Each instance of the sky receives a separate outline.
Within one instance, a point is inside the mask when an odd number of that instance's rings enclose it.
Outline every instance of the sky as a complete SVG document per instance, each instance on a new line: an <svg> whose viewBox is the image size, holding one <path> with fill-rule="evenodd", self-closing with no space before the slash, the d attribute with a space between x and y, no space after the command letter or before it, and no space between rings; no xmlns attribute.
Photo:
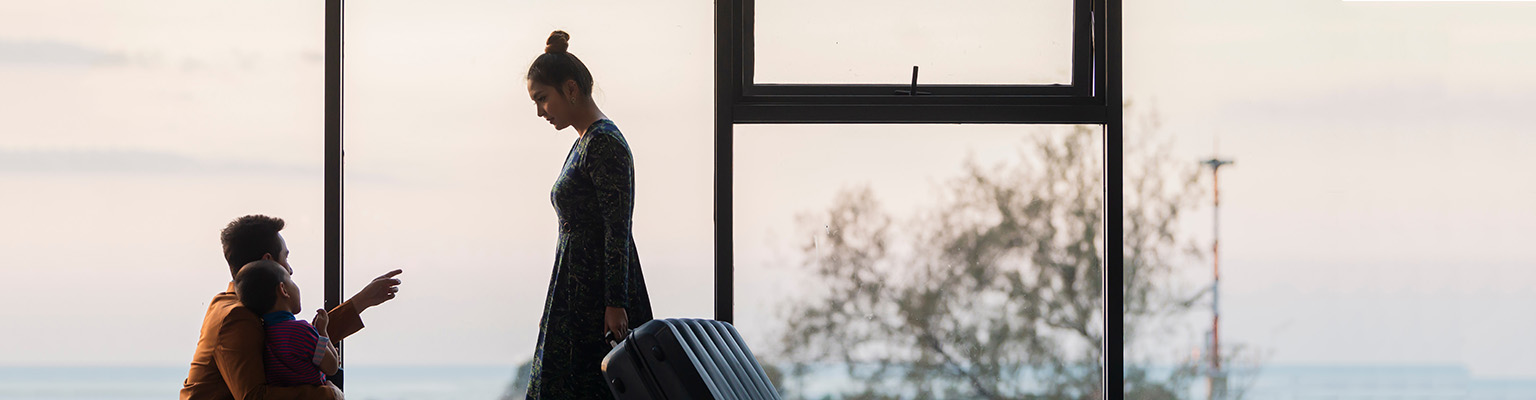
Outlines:
<svg viewBox="0 0 1536 400"><path fill-rule="evenodd" d="M1222 342L1248 344L1273 364L1456 364L1483 376L1536 377L1531 342L1536 257L1522 251L1536 225L1536 163L1527 107L1536 104L1535 3L1156 0L1125 3L1125 89L1131 119L1157 117L1178 161L1209 157L1218 139L1221 155L1238 160L1222 177ZM323 10L307 2L96 1L0 2L0 255L10 288L0 292L0 317L47 328L7 331L0 342L0 365L179 365L188 361L206 302L227 283L216 234L229 219L256 212L282 217L307 309L321 305L323 219ZM346 26L346 285L349 294L380 272L403 267L402 297L363 314L369 328L347 342L348 365L516 365L531 356L555 247L555 216L547 193L575 134L551 129L536 117L521 77L552 29L563 29L597 80L596 100L627 136L637 161L635 235L658 316L712 316L712 212L713 8L708 1L606 2L599 6L497 0L432 4L402 1L349 2ZM839 189L867 184L897 215L932 205L934 187L961 172L964 161L1011 162L1031 137L1058 134L1064 128L989 125L799 126L740 126L736 132L738 325L752 345L771 352L777 305L806 292L795 246L808 238L795 217L828 207ZM872 1L796 2L759 10L758 78L775 82L907 82L914 64L929 83L1053 83L1065 78L1063 1L972 1L953 8L891 8ZM1156 343L1151 355L1186 354L1197 347L1206 315L1197 310ZM1208 244L1211 209L1201 206L1183 224L1190 239ZM1178 279L1191 287L1208 281L1208 260L1185 260ZM105 331L138 333L103 341Z"/></svg>
<svg viewBox="0 0 1536 400"><path fill-rule="evenodd" d="M1314 364L1462 364L1477 376L1532 377L1536 369L1518 361L1536 354L1536 345L1522 338L1536 327L1528 311L1536 301L1530 292L1536 258L1526 251L1536 222L1532 127L1528 108L1536 103L1536 78L1527 73L1535 64L1536 31L1525 22L1536 12L1536 4L1521 2L1160 1L1126 3L1126 94L1146 111L1155 109L1166 133L1176 137L1179 157L1208 158L1219 141L1221 155L1237 161L1221 173L1222 341L1255 347L1269 363ZM1211 207L1203 207L1185 222L1201 243L1210 243ZM1189 284L1210 282L1208 266L1185 270ZM1209 324L1209 312L1191 318Z"/></svg>

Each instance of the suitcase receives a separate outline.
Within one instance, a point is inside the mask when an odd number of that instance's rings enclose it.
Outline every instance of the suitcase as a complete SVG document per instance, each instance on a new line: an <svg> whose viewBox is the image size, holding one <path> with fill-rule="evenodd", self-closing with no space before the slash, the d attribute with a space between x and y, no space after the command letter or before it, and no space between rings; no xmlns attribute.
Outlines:
<svg viewBox="0 0 1536 400"><path fill-rule="evenodd" d="M654 399L781 400L764 371L733 326L720 321L699 319L659 319L647 322L636 329L606 355L602 362L603 375L616 399Z"/></svg>

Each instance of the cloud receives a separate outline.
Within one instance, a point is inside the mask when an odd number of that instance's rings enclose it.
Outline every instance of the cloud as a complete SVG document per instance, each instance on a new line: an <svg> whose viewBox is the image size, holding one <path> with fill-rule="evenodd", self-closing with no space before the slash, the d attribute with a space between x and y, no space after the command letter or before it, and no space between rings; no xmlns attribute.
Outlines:
<svg viewBox="0 0 1536 400"><path fill-rule="evenodd" d="M128 57L118 53L95 49L75 44L53 41L25 41L0 39L0 66L14 65L37 66L91 67L124 64Z"/></svg>
<svg viewBox="0 0 1536 400"><path fill-rule="evenodd" d="M307 176L318 177L323 176L323 168L316 166L299 166L244 160L215 161L168 152L136 150L14 150L0 149L0 173L128 174L141 175L175 175L179 174L206 175L246 174L263 175Z"/></svg>
<svg viewBox="0 0 1536 400"><path fill-rule="evenodd" d="M83 175L182 177L189 176L259 176L304 179L324 179L324 167L320 165L297 165L241 159L216 160L196 157L167 151L70 149L66 150L29 150L0 148L0 174ZM346 172L346 182L394 185L420 184L391 174L368 171L351 170Z"/></svg>

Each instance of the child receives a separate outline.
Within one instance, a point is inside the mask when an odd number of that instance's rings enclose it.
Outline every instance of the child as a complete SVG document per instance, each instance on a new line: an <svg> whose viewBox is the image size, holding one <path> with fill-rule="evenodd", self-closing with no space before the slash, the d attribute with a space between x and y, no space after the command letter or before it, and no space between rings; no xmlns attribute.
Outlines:
<svg viewBox="0 0 1536 400"><path fill-rule="evenodd" d="M265 346L263 360L267 384L279 386L324 385L328 377L336 374L338 370L336 350L330 343L326 333L328 317L325 309L319 309L313 320L315 324L296 319L294 313L301 309L299 290L285 267L271 260L260 260L244 265L235 277L236 294L244 307L261 316L265 331Z"/></svg>

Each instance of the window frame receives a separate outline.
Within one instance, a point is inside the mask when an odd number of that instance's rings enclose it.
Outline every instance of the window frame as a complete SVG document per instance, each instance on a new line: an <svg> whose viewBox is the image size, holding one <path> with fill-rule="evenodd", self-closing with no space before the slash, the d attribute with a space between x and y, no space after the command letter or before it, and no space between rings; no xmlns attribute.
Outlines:
<svg viewBox="0 0 1536 400"><path fill-rule="evenodd" d="M758 83L754 81L754 0L722 0L716 2L717 92L730 86L732 93L720 93L716 101L728 101L732 109L732 120L738 123L1022 123L1101 124L1111 118L1104 102L1111 83L1104 63L1108 58L1108 46L1094 46L1095 38L1108 38L1108 24L1094 19L1094 15L1107 14L1106 0L1073 0L1072 84L1022 84L922 84L920 78L916 84L792 84ZM899 94L917 89L919 95Z"/></svg>
<svg viewBox="0 0 1536 400"><path fill-rule="evenodd" d="M1072 0L1073 8L1072 76L1070 84L944 84L918 85L932 94L914 97L918 99L928 99L939 104L958 98L992 97L999 101L1029 103L1031 99L1048 98L1054 99L1091 97L1096 93L1102 93L1102 79L1094 79L1094 60L1102 58L1093 46L1094 13L1095 7L1102 4L1102 0ZM755 22L754 18L755 0L735 0L738 10L743 16L739 30L735 32L736 51L744 58L741 67L741 93L752 100L772 102L777 99L789 102L802 102L806 96L825 100L836 99L855 103L893 97L894 91L910 89L911 85L893 84L813 84L757 83L754 76L755 52Z"/></svg>
<svg viewBox="0 0 1536 400"><path fill-rule="evenodd" d="M344 0L325 0L325 79L325 140L324 182L325 187L324 280L324 308L333 309L341 304L343 287L343 224L343 123L343 87L344 71L343 66ZM338 365L343 365L343 343L335 342ZM336 386L342 389L342 384L338 382Z"/></svg>
<svg viewBox="0 0 1536 400"><path fill-rule="evenodd" d="M816 84L761 84L753 81L754 0L716 0L715 32L716 58L714 218L715 222L715 319L727 322L734 320L733 179L734 125L739 124L925 124L948 123L1069 124L1096 124L1104 126L1105 260L1102 292L1104 304L1104 364L1103 397L1123 386L1123 354L1111 350L1123 328L1123 310L1109 305L1122 303L1123 232L1122 171L1123 106L1121 0L1074 0L1072 85L920 85ZM911 95L911 91L928 91L927 95ZM897 94L896 90L907 90L909 94Z"/></svg>
<svg viewBox="0 0 1536 400"><path fill-rule="evenodd" d="M1110 350L1111 337L1120 337L1123 316L1119 307L1108 306L1122 301L1120 276L1123 262L1122 147L1123 122L1122 89L1121 0L1074 0L1072 85L962 85L760 84L753 82L753 0L715 0L715 130L714 135L715 319L727 322L733 321L734 269L732 201L734 124L922 124L945 123L1094 124L1104 125L1106 253L1104 270L1104 303L1105 392L1123 385L1121 353ZM325 307L331 308L341 304L343 272L343 67L344 0L325 0ZM897 95L896 91L916 88L933 94Z"/></svg>

